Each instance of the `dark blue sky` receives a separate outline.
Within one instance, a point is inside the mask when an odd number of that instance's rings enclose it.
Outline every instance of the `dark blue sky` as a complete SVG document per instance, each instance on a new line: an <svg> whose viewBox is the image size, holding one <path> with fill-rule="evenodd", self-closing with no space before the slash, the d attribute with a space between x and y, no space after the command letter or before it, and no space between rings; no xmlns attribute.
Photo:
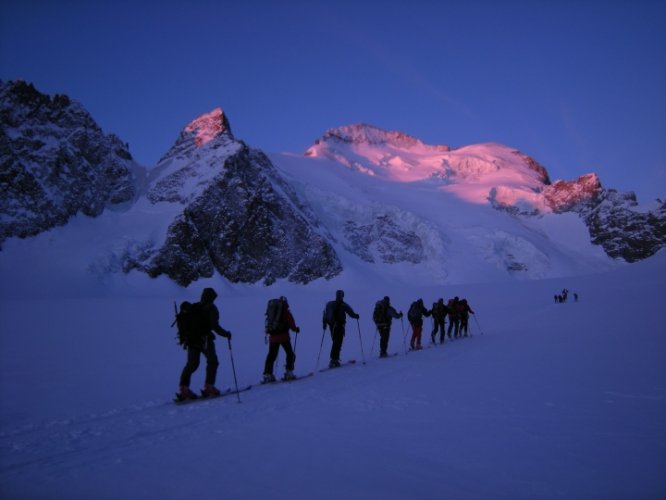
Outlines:
<svg viewBox="0 0 666 500"><path fill-rule="evenodd" d="M182 128L195 117L216 107L224 108L237 138L266 151L302 152L329 128L359 122L408 133L428 143L456 146L493 141L520 149L547 167L553 179L570 179L595 170L607 187L636 191L641 201L666 195L666 2L660 0L594 1L347 1L147 1L3 0L0 4L0 79L25 79L47 94L64 93L81 102L105 131L119 135L139 162L151 166L171 145Z"/></svg>

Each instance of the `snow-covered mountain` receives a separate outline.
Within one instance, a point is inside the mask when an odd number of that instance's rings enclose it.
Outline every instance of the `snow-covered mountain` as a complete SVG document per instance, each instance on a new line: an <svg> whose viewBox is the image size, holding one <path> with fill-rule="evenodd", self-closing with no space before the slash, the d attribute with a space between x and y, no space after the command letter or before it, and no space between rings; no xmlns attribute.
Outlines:
<svg viewBox="0 0 666 500"><path fill-rule="evenodd" d="M217 108L186 125L173 145L153 168L138 167L117 137L104 135L80 105L63 96L47 97L23 82L3 82L0 102L2 175L9 188L3 200L1 225L5 241L0 261L3 271L18 273L15 263L31 254L37 262L46 251L52 257L39 265L56 265L63 273L105 283L138 272L154 277L165 276L184 287L198 280L222 278L230 283L274 283L276 279L305 284L321 278L349 283L360 268L368 267L380 282L420 280L434 284L544 278L596 272L651 256L666 244L666 207L660 200L650 209L638 206L634 195L603 188L596 174L588 174L575 181L551 181L546 168L532 158L512 148L497 144L479 144L454 149L444 145L428 145L402 132L385 131L369 125L350 125L330 130L302 155L284 154L267 155L235 138L223 110Z"/></svg>
<svg viewBox="0 0 666 500"><path fill-rule="evenodd" d="M103 132L84 108L64 95L47 96L38 92L32 85L21 81L13 82L0 82L0 182L3 194L0 200L0 246L6 238L34 236L55 226L62 226L78 213L93 217L100 215L105 208L131 202L141 181L142 171L132 159L127 147L118 137Z"/></svg>
<svg viewBox="0 0 666 500"><path fill-rule="evenodd" d="M639 209L635 195L631 192L623 193L613 189L604 189L598 176L594 173L586 174L573 181L558 181L551 183L547 170L534 159L514 149L498 144L480 144L453 149L445 145L428 145L415 138L400 132L385 131L369 125L359 124L330 129L305 154L310 157L327 158L361 173L403 183L425 182L468 202L479 204L487 204L515 215L538 216L543 214L572 212L580 215L588 227L593 243L601 245L609 256L632 262L646 258L657 252L666 242L666 203L658 200L651 209Z"/></svg>

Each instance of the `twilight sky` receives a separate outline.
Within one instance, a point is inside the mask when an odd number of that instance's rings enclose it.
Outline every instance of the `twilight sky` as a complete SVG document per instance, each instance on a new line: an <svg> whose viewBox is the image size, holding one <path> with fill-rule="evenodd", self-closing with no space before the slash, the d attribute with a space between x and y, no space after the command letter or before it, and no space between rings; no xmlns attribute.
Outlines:
<svg viewBox="0 0 666 500"><path fill-rule="evenodd" d="M587 172L598 172L605 187L636 191L641 202L666 195L666 2L659 0L515 0L401 0L294 0L146 1L112 0L1 0L0 5L0 79L31 81L40 92L65 94L82 103L105 132L112 132L128 143L135 159L146 166L155 164L190 120L216 107L224 108L236 137L267 152L302 152L329 128L362 121L389 130L401 130L431 144L447 144L454 147L483 142L497 142L519 149L544 165L553 179L573 179Z"/></svg>

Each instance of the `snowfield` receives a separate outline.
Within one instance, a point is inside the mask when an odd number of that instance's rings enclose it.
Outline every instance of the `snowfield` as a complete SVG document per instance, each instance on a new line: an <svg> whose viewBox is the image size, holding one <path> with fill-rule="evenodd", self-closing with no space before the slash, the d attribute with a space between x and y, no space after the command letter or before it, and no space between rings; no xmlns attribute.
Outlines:
<svg viewBox="0 0 666 500"><path fill-rule="evenodd" d="M439 287L377 284L370 276L345 274L330 282L319 281L307 287L279 283L275 287L230 286L215 278L183 290L165 280L131 274L77 297L68 297L67 288L81 285L62 282L62 297L45 289L43 298L20 298L4 278L0 286L0 388L4 397L0 410L0 497L10 499L148 499L183 498L276 499L605 498L665 498L666 490L666 340L662 309L666 292L666 253L645 261L601 274L556 279ZM174 300L195 299L205 285L217 288L222 325L233 332L232 350L239 385L256 384L250 391L217 399L178 407L171 402L185 358L170 328ZM337 287L345 287L347 301L362 317L348 324L342 359L357 359L356 365L321 373L300 382L259 387L265 353L262 324L266 299L285 294L301 330L296 346L296 373L314 371L322 339L321 311ZM402 322L394 322L389 350L400 355L380 361L370 316L374 302L387 293L405 313L411 301L422 296L429 307L438 297L466 296L477 315L470 320L472 336L419 352L405 354ZM219 338L219 387L234 386L227 342ZM566 287L581 298L557 305L552 296ZM325 334L319 367L327 364L331 338ZM50 276L31 276L31 286L50 282ZM193 389L203 383L203 366L193 377ZM423 340L429 340L430 324L426 319ZM282 374L282 352L275 373Z"/></svg>

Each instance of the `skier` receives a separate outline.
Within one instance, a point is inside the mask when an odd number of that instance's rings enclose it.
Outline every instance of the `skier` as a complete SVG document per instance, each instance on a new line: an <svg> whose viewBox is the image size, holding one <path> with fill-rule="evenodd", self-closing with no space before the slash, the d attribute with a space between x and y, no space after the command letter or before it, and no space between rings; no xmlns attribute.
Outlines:
<svg viewBox="0 0 666 500"><path fill-rule="evenodd" d="M435 344L436 342L436 334L440 331L440 343L444 343L445 335L445 318L448 312L447 308L443 301L443 298L439 298L437 302L433 304L431 312L432 312L433 324L433 330L431 334L432 343Z"/></svg>
<svg viewBox="0 0 666 500"><path fill-rule="evenodd" d="M431 313L423 304L423 299L419 298L418 300L412 303L408 312L408 319L412 328L412 336L410 342L410 348L413 350L418 350L422 349L421 341L421 337L423 325L423 316L430 317Z"/></svg>
<svg viewBox="0 0 666 500"><path fill-rule="evenodd" d="M203 397L220 395L220 392L215 386L216 375L219 364L216 352L213 332L223 337L231 339L231 332L226 330L219 325L219 312L214 303L217 294L213 288L205 288L202 293L200 301L193 305L197 315L192 334L188 337L187 361L181 373L179 399L194 399L198 398L189 388L192 374L198 369L200 362L200 355L203 354L206 358L207 363L204 389L202 391Z"/></svg>
<svg viewBox="0 0 666 500"><path fill-rule="evenodd" d="M402 310L399 314L390 304L390 298L386 295L384 298L376 303L374 312L373 313L373 318L380 336L380 358L384 358L388 356L387 350L390 334L391 324L393 318L403 318Z"/></svg>
<svg viewBox="0 0 666 500"><path fill-rule="evenodd" d="M345 334L346 318L347 315L355 319L361 318L348 304L344 302L344 290L336 290L336 299L327 303L324 309L322 322L324 331L328 325L331 333L332 344L330 354L330 359L329 368L340 367L340 352Z"/></svg>
<svg viewBox="0 0 666 500"><path fill-rule="evenodd" d="M467 299L462 299L459 304L460 304L460 329L461 335L464 331L464 336L467 337L468 335L468 327L469 313L474 314L474 312L468 304Z"/></svg>
<svg viewBox="0 0 666 500"><path fill-rule="evenodd" d="M459 299L457 296L448 301L447 305L449 317L449 326L447 334L449 339L452 339L451 333L454 329L454 338L457 338L459 335L459 329L460 319L459 315L458 306Z"/></svg>
<svg viewBox="0 0 666 500"><path fill-rule="evenodd" d="M286 356L285 372L282 380L292 380L296 378L293 372L295 361L295 354L292 347L290 339L289 330L294 331L297 335L300 331L300 327L296 326L294 318L289 309L289 305L286 297L283 296L279 298L281 305L280 320L277 329L269 334L269 350L265 362L263 378L263 382L275 382L275 378L273 374L273 366L278 355L280 346L284 349Z"/></svg>

